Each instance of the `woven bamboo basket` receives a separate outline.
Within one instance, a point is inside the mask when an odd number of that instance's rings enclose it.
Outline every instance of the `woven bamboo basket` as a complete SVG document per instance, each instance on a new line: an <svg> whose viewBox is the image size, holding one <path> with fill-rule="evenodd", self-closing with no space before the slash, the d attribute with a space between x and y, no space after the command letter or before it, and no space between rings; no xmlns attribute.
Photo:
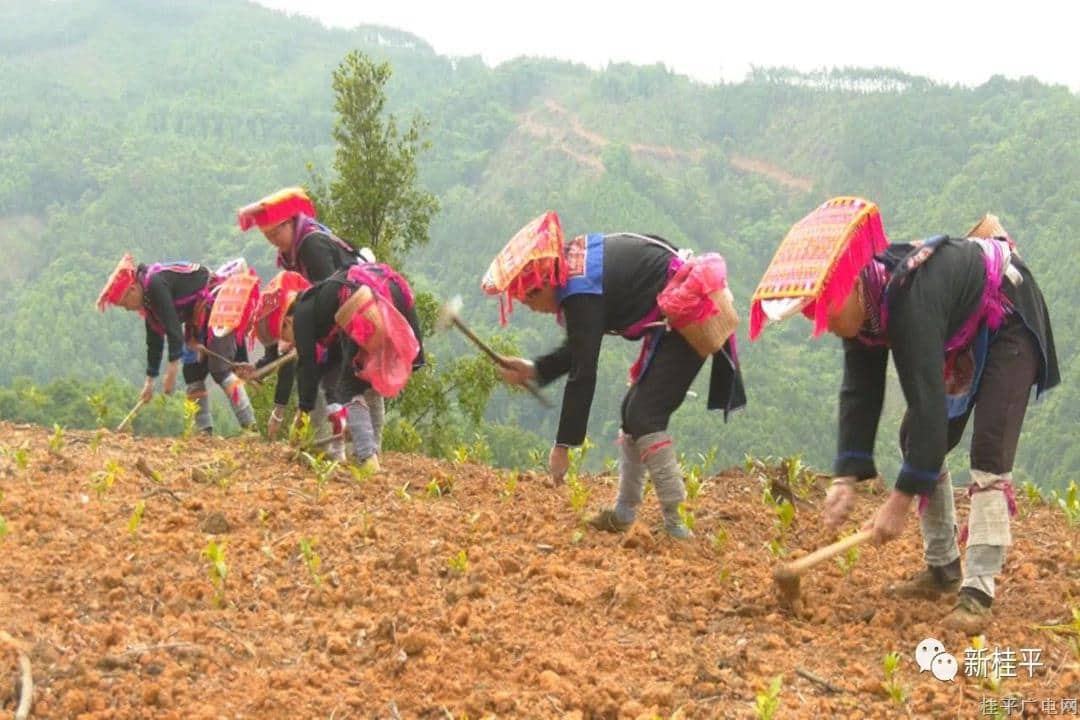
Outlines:
<svg viewBox="0 0 1080 720"><path fill-rule="evenodd" d="M373 300L374 296L372 290L366 286L361 286L343 303L335 314L334 321L341 329L346 329L350 321L359 310L363 307L363 316L372 323L375 329L374 333L364 344L364 348L370 350L379 346L385 336L385 330L382 318Z"/></svg>
<svg viewBox="0 0 1080 720"><path fill-rule="evenodd" d="M739 319L735 309L729 292L725 290L718 290L709 294L718 312L702 321L684 326L678 330L702 358L706 358L721 349L727 340L734 332L739 323Z"/></svg>

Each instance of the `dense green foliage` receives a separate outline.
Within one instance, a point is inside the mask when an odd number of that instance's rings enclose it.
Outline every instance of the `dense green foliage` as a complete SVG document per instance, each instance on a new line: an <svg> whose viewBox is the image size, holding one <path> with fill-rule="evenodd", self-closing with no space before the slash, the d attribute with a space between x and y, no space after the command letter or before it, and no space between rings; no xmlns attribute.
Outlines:
<svg viewBox="0 0 1080 720"><path fill-rule="evenodd" d="M94 313L91 302L118 256L128 248L145 260L186 258L215 264L242 254L266 277L272 270L272 250L258 233L240 234L234 209L280 187L334 171L334 71L353 48L392 64L387 111L427 119L431 150L419 156L420 183L436 195L442 210L432 219L429 244L413 249L404 265L417 290L465 298L465 317L486 335L497 332L497 301L480 296L477 283L491 256L519 226L548 207L559 210L568 232L628 230L657 232L680 244L726 255L741 309L789 225L831 194L861 194L880 203L887 231L895 239L965 231L985 211L995 211L1018 240L1050 303L1064 384L1029 411L1017 472L1048 487L1065 485L1080 467L1080 448L1073 441L1080 416L1080 366L1075 359L1080 330L1075 312L1080 256L1070 242L1080 220L1080 99L1064 88L996 78L975 89L941 85L890 70L869 69L805 75L783 70L757 70L742 83L706 87L657 67L612 66L601 72L551 60L522 59L489 69L477 58L442 58L418 38L381 27L338 31L233 0L172 0L156 3L104 0L58 3L29 0L0 7L0 239L8 257L0 290L0 385L13 387L19 377L59 392L72 376L91 389L107 378L140 379L143 360L142 324L124 312ZM832 456L840 356L835 339L808 342L808 324L798 320L770 329L751 347L739 330L750 408L727 424L704 410L704 386L672 423L681 450L690 453L718 445L720 462L801 452L810 463L826 467ZM552 437L556 413L544 413L524 396L498 390L488 408L484 440L499 461L520 463ZM615 436L625 373L636 347L615 337L607 342L590 428L599 461ZM557 344L561 332L552 321L517 310L507 339L534 353ZM882 469L896 470L895 431L904 401L894 383L877 451ZM39 419L16 400L27 395L24 382L0 398L2 416ZM474 352L456 337L431 341L435 356ZM447 427L439 449L476 439Z"/></svg>

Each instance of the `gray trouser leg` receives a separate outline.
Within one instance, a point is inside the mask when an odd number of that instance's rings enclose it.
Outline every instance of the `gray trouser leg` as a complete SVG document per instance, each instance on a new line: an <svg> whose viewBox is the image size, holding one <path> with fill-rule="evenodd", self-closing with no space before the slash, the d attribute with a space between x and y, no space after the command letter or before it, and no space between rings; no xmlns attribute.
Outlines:
<svg viewBox="0 0 1080 720"><path fill-rule="evenodd" d="M619 442L619 486L618 497L614 508L617 519L622 522L628 523L633 522L643 497L645 474L645 467L641 460L635 439L621 432Z"/></svg>
<svg viewBox="0 0 1080 720"><path fill-rule="evenodd" d="M942 472L926 507L920 518L920 524L924 545L924 555L927 565L940 567L947 565L960 557L956 536L956 524L955 503L951 474L946 468Z"/></svg>
<svg viewBox="0 0 1080 720"><path fill-rule="evenodd" d="M973 489L968 525L969 530L965 574L962 586L978 589L990 597L994 597L995 585L994 576L1001 572L1006 556L1008 546L1012 544L1008 502L1001 485L1006 482L1011 482L1011 473L996 475L972 468L971 474Z"/></svg>
<svg viewBox="0 0 1080 720"><path fill-rule="evenodd" d="M242 428L249 428L255 424L255 416L253 408L245 388L236 375L230 372L220 384L229 399L235 416Z"/></svg>
<svg viewBox="0 0 1080 720"><path fill-rule="evenodd" d="M384 424L385 410L384 398L377 392L370 388L363 393L364 400L367 404L369 410L375 441L376 454L382 451L382 432Z"/></svg>
<svg viewBox="0 0 1080 720"><path fill-rule="evenodd" d="M685 500L686 494L682 476L671 437L667 432L655 432L637 438L635 443L643 464L647 468L652 479L655 491L663 511L665 522L680 522L677 511L680 504Z"/></svg>
<svg viewBox="0 0 1080 720"><path fill-rule="evenodd" d="M198 430L204 432L208 432L212 431L213 424L209 397L206 388L205 380L196 381L186 384L186 390L188 399L197 402L199 409L195 418L195 423Z"/></svg>
<svg viewBox="0 0 1080 720"><path fill-rule="evenodd" d="M362 395L357 395L347 407L347 425L351 436L354 452L354 458L356 462L363 462L376 453L377 449L371 415Z"/></svg>

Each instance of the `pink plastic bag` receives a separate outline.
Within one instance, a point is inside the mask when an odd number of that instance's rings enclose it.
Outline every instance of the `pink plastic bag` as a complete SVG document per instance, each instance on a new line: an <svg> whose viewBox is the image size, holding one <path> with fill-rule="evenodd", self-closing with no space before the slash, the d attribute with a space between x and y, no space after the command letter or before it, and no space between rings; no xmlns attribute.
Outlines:
<svg viewBox="0 0 1080 720"><path fill-rule="evenodd" d="M383 397L395 397L407 383L412 373L413 362L419 352L420 347L411 327L403 315L394 307L393 303L377 295L375 307L382 321L382 328L374 332L364 351L358 354L357 360L362 360L363 366L356 375L369 383Z"/></svg>
<svg viewBox="0 0 1080 720"><path fill-rule="evenodd" d="M668 319L673 329L679 329L693 323L700 322L719 313L710 295L727 287L726 276L726 263L723 257L715 253L707 253L690 259L678 269L657 298L658 305L661 311Z"/></svg>

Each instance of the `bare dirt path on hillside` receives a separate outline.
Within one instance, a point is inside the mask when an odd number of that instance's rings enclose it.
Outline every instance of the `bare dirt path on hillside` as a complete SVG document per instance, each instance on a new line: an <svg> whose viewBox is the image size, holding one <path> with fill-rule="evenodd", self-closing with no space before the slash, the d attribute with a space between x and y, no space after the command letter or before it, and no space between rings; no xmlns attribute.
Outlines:
<svg viewBox="0 0 1080 720"><path fill-rule="evenodd" d="M807 609L800 617L782 613L772 593L774 514L762 501L762 477L734 469L712 477L693 503L697 537L679 544L659 533L655 498L648 497L640 523L626 536L583 532L565 487L548 487L538 476L526 475L512 488L504 472L389 453L383 473L360 483L340 478L328 481L321 494L311 470L289 461L285 447L251 440L190 439L178 454L172 440L106 436L95 451L89 433L68 432L58 455L48 449L50 430L0 423L0 512L8 531L0 541L0 628L21 643L34 668L34 718L685 718L752 717L755 697L775 675L783 676L778 718L984 717L982 699L1063 700L1080 696L1080 670L1065 637L1034 629L1035 623L1064 622L1080 592L1080 542L1059 511L1023 504L987 643L989 648L1041 649L1040 664L992 689L971 677L944 684L917 670L912 650L924 638L934 636L961 659L969 640L939 627L949 603L895 602L884 597L884 587L919 566L921 546L914 519L901 540L883 550L864 548L847 575L833 562L802 582ZM828 539L817 520L823 482L809 492L783 542L790 549L814 547ZM0 646L0 711L13 712L16 702L16 654ZM896 705L882 690L882 656L901 652L898 680L909 699ZM219 607L204 550L212 540L223 544L228 573ZM591 508L613 498L612 478L588 477ZM867 516L881 496L861 492L856 517ZM805 669L840 688L835 694L796 673ZM140 458L161 480L155 483L135 468ZM305 561L301 541L319 556L317 568ZM141 522L129 530L138 502L145 503Z"/></svg>
<svg viewBox="0 0 1080 720"><path fill-rule="evenodd" d="M597 151L612 143L608 138L585 127L579 118L555 100L547 99L542 112L534 111L519 116L519 127L530 135L551 141L555 147L579 163L598 173L603 172L604 166ZM740 154L731 154L728 159L731 166L743 172L756 174L791 190L806 192L812 188L812 180L795 175L765 160ZM699 161L703 154L700 150L690 151L672 147L641 143L629 143L628 148L636 155L667 161Z"/></svg>

